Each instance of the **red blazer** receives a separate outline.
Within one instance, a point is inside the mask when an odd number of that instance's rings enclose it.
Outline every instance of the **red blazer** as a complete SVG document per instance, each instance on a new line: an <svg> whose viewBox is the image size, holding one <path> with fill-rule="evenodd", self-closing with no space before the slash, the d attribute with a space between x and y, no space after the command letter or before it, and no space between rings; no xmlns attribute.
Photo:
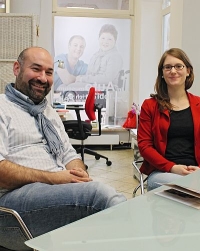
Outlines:
<svg viewBox="0 0 200 251"><path fill-rule="evenodd" d="M153 98L149 98L144 101L142 105L141 110L139 121L137 136L139 150L141 154L144 159L144 161L140 169L141 172L148 175L156 169L165 172L170 172L170 170L175 163L171 161L169 161L164 157L167 143L167 136L168 130L170 123L169 111L165 110L161 112L159 110L157 101ZM199 167L200 165L200 97L199 97L187 92L193 119L194 127L194 143L195 157Z"/></svg>

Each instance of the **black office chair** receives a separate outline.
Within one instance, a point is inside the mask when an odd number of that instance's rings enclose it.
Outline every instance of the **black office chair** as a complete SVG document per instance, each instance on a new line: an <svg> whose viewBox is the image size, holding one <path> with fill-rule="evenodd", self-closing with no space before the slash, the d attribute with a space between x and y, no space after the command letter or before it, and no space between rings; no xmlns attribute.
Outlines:
<svg viewBox="0 0 200 251"><path fill-rule="evenodd" d="M83 161L84 163L84 153L86 153L95 156L95 159L98 160L102 158L106 159L106 163L109 167L112 163L108 158L108 157L102 155L90 149L86 148L84 144L84 140L88 138L90 136L100 136L101 134L101 111L103 107L101 104L95 104L95 88L91 87L88 94L85 104L84 108L78 105L67 106L66 108L71 110L75 110L77 118L77 120L69 120L63 121L64 126L67 133L69 137L70 138L78 140L81 140L81 144L80 147L76 149L77 153L80 153ZM95 110L96 112L97 110L98 118L98 132L96 133L92 133L92 124L85 121L82 121L81 118L80 111L84 109L88 117L91 122L95 120L96 120Z"/></svg>
<svg viewBox="0 0 200 251"><path fill-rule="evenodd" d="M0 208L0 212L9 214L16 218L16 219L18 222L19 226L22 230L27 239L28 240L33 238L33 237L28 228L19 214L14 210L9 208L1 207ZM0 246L0 251L13 251L4 247ZM35 249L32 251L36 251ZM28 247L27 248L28 250Z"/></svg>

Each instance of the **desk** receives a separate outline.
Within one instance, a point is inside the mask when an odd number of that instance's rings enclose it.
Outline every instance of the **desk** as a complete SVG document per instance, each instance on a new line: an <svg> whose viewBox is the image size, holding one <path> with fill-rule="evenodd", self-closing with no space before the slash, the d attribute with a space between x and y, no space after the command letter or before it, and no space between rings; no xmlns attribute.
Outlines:
<svg viewBox="0 0 200 251"><path fill-rule="evenodd" d="M117 127L111 126L110 128L106 128L102 125L101 135L96 137L88 137L84 142L85 145L110 145L110 150L112 150L112 146L115 145L122 145L125 143L130 143L130 134L129 130L122 128L124 127L115 126ZM80 145L80 141L78 140L70 139L70 143L73 145ZM92 131L94 134L98 132L98 128L93 128Z"/></svg>
<svg viewBox="0 0 200 251"><path fill-rule="evenodd" d="M145 251L149 250L160 251L175 251L180 250L182 251L195 250L199 247L200 241L200 211L198 210L156 195L152 191L150 192L108 209L58 229L26 242L27 245L40 251L111 251ZM197 174L198 172L198 182L197 186L200 187L199 183L200 177L200 171L197 172L179 179L175 182L181 184L194 184L193 180L197 180ZM163 189L165 187L161 187L155 190Z"/></svg>

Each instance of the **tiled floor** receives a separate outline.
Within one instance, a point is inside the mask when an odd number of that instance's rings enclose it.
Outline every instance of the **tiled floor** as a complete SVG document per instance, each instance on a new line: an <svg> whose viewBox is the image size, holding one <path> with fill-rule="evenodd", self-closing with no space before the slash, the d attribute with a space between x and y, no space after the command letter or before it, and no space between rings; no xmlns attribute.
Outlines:
<svg viewBox="0 0 200 251"><path fill-rule="evenodd" d="M117 150L96 150L101 154L107 156L112 163L112 166L107 166L105 159L95 160L94 156L92 156L85 154L85 163L89 166L88 170L90 177L94 180L103 182L112 186L118 191L123 193L126 197L128 199L132 198L133 189L138 185L138 181L133 177L133 168L132 164L133 158L133 149L123 149Z"/></svg>

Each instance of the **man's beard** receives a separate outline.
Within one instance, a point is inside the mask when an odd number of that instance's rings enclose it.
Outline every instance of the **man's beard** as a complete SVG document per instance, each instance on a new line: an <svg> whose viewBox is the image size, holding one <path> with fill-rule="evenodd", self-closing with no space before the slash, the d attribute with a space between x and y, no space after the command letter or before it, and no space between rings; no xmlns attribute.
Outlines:
<svg viewBox="0 0 200 251"><path fill-rule="evenodd" d="M28 81L28 85L29 91L28 90L29 95L28 95L31 100L33 100L33 101L38 103L42 101L47 95L50 91L51 90L50 86L48 82L44 83L43 83L39 80L32 79Z"/></svg>
<svg viewBox="0 0 200 251"><path fill-rule="evenodd" d="M22 93L30 98L33 102L37 104L41 102L46 96L50 91L51 89L50 85L48 81L44 83L43 84L40 80L34 79L35 78L29 80L28 83L23 81L23 79L21 75L20 74L16 80L15 87L15 88Z"/></svg>

